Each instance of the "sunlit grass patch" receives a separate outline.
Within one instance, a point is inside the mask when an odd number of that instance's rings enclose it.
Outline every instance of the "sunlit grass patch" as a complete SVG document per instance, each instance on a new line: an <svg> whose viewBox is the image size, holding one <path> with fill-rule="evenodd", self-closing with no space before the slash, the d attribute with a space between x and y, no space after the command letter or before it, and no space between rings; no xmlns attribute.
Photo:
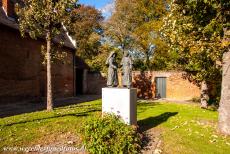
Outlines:
<svg viewBox="0 0 230 154"><path fill-rule="evenodd" d="M138 115L139 123L146 125L152 126L162 129L163 151L166 153L189 153L193 154L225 153L230 153L230 138L222 135L217 132L217 126L218 114L216 111L206 110L200 109L198 105L181 104L169 103L162 103L158 104L150 103L143 107L141 103L141 107L142 112ZM146 121L148 123L143 123Z"/></svg>
<svg viewBox="0 0 230 154"><path fill-rule="evenodd" d="M141 131L148 131L155 128L161 131L162 149L164 153L192 153L190 154L230 153L230 137L225 137L217 132L217 125L218 115L217 111L206 110L200 109L198 105L190 104L162 103L140 102L142 103L138 103L138 122ZM97 100L95 101L89 102L57 108L51 112L42 111L24 114L3 118L0 119L0 149L6 146L22 146L22 147L38 145L45 146L50 145L54 146L66 144L70 141L74 141L70 146L82 147L82 142L80 137L79 130L85 121L101 113L101 100Z"/></svg>

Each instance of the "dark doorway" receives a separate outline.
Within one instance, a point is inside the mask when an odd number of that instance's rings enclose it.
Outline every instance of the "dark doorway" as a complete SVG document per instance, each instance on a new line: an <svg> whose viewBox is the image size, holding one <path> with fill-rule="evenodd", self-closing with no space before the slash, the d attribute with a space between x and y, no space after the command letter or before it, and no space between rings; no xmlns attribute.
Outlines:
<svg viewBox="0 0 230 154"><path fill-rule="evenodd" d="M164 77L157 77L156 80L156 97L159 98L166 98L166 78Z"/></svg>
<svg viewBox="0 0 230 154"><path fill-rule="evenodd" d="M82 95L83 93L83 78L84 70L82 69L76 69L76 76L75 80L76 78L75 83L76 84L75 87L76 91L76 95Z"/></svg>

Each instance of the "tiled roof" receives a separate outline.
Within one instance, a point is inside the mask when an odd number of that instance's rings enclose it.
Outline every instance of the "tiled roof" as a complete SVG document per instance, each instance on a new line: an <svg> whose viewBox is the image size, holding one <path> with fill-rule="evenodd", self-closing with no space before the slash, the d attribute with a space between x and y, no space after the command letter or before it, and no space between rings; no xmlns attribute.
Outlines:
<svg viewBox="0 0 230 154"><path fill-rule="evenodd" d="M74 42L70 36L69 36L67 31L63 27L63 32L59 35L56 37L55 37L53 41L57 43L61 41L65 42L64 43L64 46L72 49L76 49L76 46ZM19 25L12 19L7 17L5 13L5 12L1 6L0 8L0 24L6 25L7 26L11 28L19 30Z"/></svg>
<svg viewBox="0 0 230 154"><path fill-rule="evenodd" d="M19 28L18 24L14 21L10 19L6 16L5 12L1 6L0 9L0 24L3 24L10 27L15 29L19 29Z"/></svg>

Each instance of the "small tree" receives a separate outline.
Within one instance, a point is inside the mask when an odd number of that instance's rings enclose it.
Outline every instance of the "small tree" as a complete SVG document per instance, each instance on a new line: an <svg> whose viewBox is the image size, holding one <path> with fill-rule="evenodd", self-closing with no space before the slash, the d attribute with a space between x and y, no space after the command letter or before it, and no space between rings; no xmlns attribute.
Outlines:
<svg viewBox="0 0 230 154"><path fill-rule="evenodd" d="M63 28L62 24L69 22L69 11L74 5L75 0L28 0L24 1L24 7L20 8L18 13L19 17L19 22L20 30L23 37L28 32L31 38L35 39L38 37L45 37L46 39L46 56L45 56L47 64L47 110L49 111L53 110L53 103L52 80L52 72L51 57L52 59L51 52L51 45L54 38L62 32Z"/></svg>

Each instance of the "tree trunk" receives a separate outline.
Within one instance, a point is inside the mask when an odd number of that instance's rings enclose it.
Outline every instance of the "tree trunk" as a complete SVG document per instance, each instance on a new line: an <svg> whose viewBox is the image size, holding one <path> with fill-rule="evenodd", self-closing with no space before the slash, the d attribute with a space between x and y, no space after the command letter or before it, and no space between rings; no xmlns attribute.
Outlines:
<svg viewBox="0 0 230 154"><path fill-rule="evenodd" d="M149 71L149 62L150 64L149 55L147 51L146 56L146 66Z"/></svg>
<svg viewBox="0 0 230 154"><path fill-rule="evenodd" d="M53 101L52 86L52 75L51 70L52 72L51 61L51 37L50 32L47 32L46 40L47 42L47 58L46 56L47 60L47 111L52 111L53 109Z"/></svg>
<svg viewBox="0 0 230 154"><path fill-rule="evenodd" d="M229 48L228 52L223 55L223 69L222 82L221 97L219 111L219 129L223 134L230 135L230 50Z"/></svg>
<svg viewBox="0 0 230 154"><path fill-rule="evenodd" d="M209 98L208 91L208 86L206 81L203 81L201 85L201 108L207 109L208 107L208 102Z"/></svg>

